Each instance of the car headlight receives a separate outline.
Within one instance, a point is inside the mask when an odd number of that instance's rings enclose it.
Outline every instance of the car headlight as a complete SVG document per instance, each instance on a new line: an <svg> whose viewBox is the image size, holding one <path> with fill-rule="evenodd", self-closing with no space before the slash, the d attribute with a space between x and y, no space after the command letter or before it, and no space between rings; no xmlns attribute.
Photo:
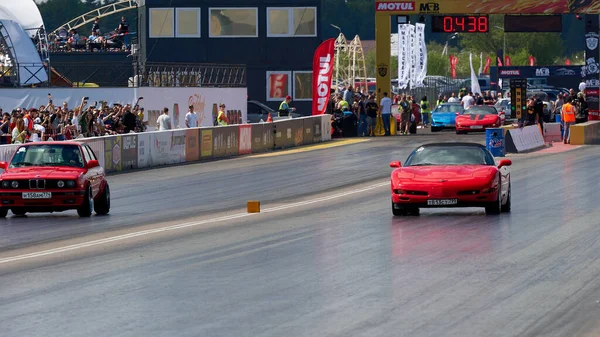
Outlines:
<svg viewBox="0 0 600 337"><path fill-rule="evenodd" d="M496 191L496 187L491 187L493 188L489 188L481 190L481 194L487 194L492 193Z"/></svg>
<svg viewBox="0 0 600 337"><path fill-rule="evenodd" d="M19 182L17 181L12 181L11 186L14 188L18 188L19 186Z"/></svg>
<svg viewBox="0 0 600 337"><path fill-rule="evenodd" d="M400 195L405 194L405 191L404 190L394 189L394 194L398 194Z"/></svg>
<svg viewBox="0 0 600 337"><path fill-rule="evenodd" d="M8 181L3 181L2 183L2 187L5 188L9 188L10 186L10 182Z"/></svg>
<svg viewBox="0 0 600 337"><path fill-rule="evenodd" d="M58 181L57 184L57 185L59 188L63 188L65 186L65 182L61 180L62 181Z"/></svg>
<svg viewBox="0 0 600 337"><path fill-rule="evenodd" d="M76 186L76 182L71 180L69 181L67 181L66 185L68 186L66 187L73 188Z"/></svg>

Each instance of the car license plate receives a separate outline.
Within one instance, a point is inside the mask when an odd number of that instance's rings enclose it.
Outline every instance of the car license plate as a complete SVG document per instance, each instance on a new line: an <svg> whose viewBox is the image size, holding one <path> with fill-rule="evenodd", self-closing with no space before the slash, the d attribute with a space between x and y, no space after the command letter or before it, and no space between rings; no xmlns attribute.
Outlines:
<svg viewBox="0 0 600 337"><path fill-rule="evenodd" d="M52 193L50 192L23 192L22 194L22 198L25 199L49 199L52 197Z"/></svg>
<svg viewBox="0 0 600 337"><path fill-rule="evenodd" d="M474 125L469 128L473 129L481 129L484 127L481 125Z"/></svg>
<svg viewBox="0 0 600 337"><path fill-rule="evenodd" d="M458 201L457 199L437 199L435 200L428 200L427 203L430 206L440 206L455 205L459 202Z"/></svg>

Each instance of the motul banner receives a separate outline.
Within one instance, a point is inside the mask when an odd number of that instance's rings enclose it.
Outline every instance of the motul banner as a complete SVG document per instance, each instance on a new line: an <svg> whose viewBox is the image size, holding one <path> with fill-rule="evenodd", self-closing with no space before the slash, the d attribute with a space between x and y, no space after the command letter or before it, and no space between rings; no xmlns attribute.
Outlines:
<svg viewBox="0 0 600 337"><path fill-rule="evenodd" d="M504 65L506 66L510 66L512 65L510 56L506 55L505 57L505 61Z"/></svg>
<svg viewBox="0 0 600 337"><path fill-rule="evenodd" d="M335 39L328 39L319 46L315 52L313 60L313 96L312 115L318 115L325 114L329 99L332 80L332 75L334 64L334 55Z"/></svg>
<svg viewBox="0 0 600 337"><path fill-rule="evenodd" d="M588 110L588 120L600 120L600 97L598 94L600 91L600 86L598 85L600 78L600 54L599 41L600 37L598 33L600 25L599 15L585 14L585 20L586 24L585 31L585 63L581 68L581 73L584 77L586 82L586 87L585 91Z"/></svg>
<svg viewBox="0 0 600 337"><path fill-rule="evenodd" d="M483 74L484 74L488 73L490 68L491 62L491 58L489 55L486 59L485 65L483 70Z"/></svg>

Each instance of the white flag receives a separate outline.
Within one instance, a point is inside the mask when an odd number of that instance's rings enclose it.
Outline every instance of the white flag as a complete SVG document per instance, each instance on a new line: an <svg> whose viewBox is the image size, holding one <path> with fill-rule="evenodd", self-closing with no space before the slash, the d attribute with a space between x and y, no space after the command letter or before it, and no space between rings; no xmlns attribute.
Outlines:
<svg viewBox="0 0 600 337"><path fill-rule="evenodd" d="M411 61L410 66L410 86L413 87L417 84L417 78L419 71L418 62L419 64L419 49L418 47L419 43L417 39L416 31L416 27L413 25L409 25L410 37L411 35L410 42L410 57Z"/></svg>
<svg viewBox="0 0 600 337"><path fill-rule="evenodd" d="M398 69L398 87L405 90L409 83L410 79L410 40L409 29L408 24L399 24L398 27Z"/></svg>
<svg viewBox="0 0 600 337"><path fill-rule="evenodd" d="M470 53L470 59L471 79L471 92L474 94L478 93L481 94L481 91L480 86L478 81L478 77L475 72L473 67L472 58L472 53Z"/></svg>
<svg viewBox="0 0 600 337"><path fill-rule="evenodd" d="M483 62L482 63L483 54L481 51L480 56L480 63L479 70L477 75L480 76L478 75L482 74Z"/></svg>
<svg viewBox="0 0 600 337"><path fill-rule="evenodd" d="M416 33L417 39L416 44L416 48L418 48L418 60L416 82L412 85L415 87L423 87L425 78L427 74L427 54L425 38L425 24L421 23L416 23Z"/></svg>

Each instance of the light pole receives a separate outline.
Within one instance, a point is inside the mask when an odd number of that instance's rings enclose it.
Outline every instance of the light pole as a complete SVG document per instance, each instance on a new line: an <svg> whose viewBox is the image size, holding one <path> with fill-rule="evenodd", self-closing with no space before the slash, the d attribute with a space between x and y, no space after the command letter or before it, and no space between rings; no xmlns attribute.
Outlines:
<svg viewBox="0 0 600 337"><path fill-rule="evenodd" d="M506 33L504 29L504 28L498 26L494 26L494 28L498 29L503 31L503 54L505 57L506 53Z"/></svg>
<svg viewBox="0 0 600 337"><path fill-rule="evenodd" d="M454 39L458 37L458 33L456 32L449 36L448 38L445 43L445 44L444 48L442 52L442 56L445 56L443 55L447 54L448 46L448 41Z"/></svg>
<svg viewBox="0 0 600 337"><path fill-rule="evenodd" d="M338 30L341 35L342 32L340 27L333 24L330 24L330 26Z"/></svg>

